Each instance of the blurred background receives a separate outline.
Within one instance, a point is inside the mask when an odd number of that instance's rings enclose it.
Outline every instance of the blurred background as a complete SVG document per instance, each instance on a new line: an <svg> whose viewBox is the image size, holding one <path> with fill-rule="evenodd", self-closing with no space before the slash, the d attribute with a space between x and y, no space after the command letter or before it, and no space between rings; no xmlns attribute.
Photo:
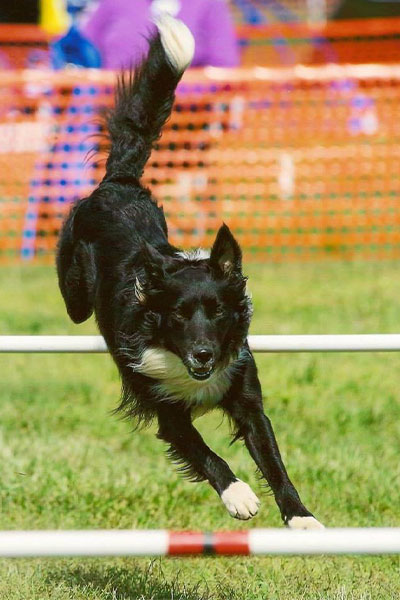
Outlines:
<svg viewBox="0 0 400 600"><path fill-rule="evenodd" d="M330 258L390 258L400 256L400 223L398 173L399 137L398 100L399 94L400 2L375 0L73 0L22 0L12 3L0 0L0 56L0 261L51 261L59 228L72 200L88 193L102 176L104 160L96 135L102 131L98 116L111 104L116 70L128 66L144 53L153 18L163 11L180 16L193 30L197 45L194 65L181 82L174 114L150 160L144 177L166 210L174 243L185 246L209 245L222 219L231 225L240 239L249 261L312 260Z"/></svg>

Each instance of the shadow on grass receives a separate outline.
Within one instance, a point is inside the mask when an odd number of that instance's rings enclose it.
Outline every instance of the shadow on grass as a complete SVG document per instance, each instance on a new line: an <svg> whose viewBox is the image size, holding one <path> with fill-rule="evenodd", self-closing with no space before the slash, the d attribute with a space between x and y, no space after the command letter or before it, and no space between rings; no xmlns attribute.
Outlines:
<svg viewBox="0 0 400 600"><path fill-rule="evenodd" d="M140 568L136 562L132 561L132 567L104 564L83 563L79 566L73 565L69 568L65 563L57 569L48 570L46 580L48 584L61 586L68 589L70 594L79 593L79 598L86 597L91 600L95 598L99 600L213 600L217 597L221 597L219 593L209 591L207 584L204 580L195 585L186 584L178 572L172 580L168 580L163 571L161 560L154 560L145 568ZM228 589L228 597L225 589L223 597L235 598Z"/></svg>

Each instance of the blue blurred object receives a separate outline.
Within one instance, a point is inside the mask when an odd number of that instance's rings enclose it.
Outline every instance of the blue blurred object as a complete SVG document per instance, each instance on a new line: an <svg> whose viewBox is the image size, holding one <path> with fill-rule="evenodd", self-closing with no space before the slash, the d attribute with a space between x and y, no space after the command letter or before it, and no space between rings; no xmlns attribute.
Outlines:
<svg viewBox="0 0 400 600"><path fill-rule="evenodd" d="M83 10L88 3L88 0L68 0L67 3L67 12L72 15L72 17L76 16L78 14Z"/></svg>
<svg viewBox="0 0 400 600"><path fill-rule="evenodd" d="M71 16L71 25L67 33L61 38L50 44L50 52L52 65L54 69L61 69L70 63L81 67L90 68L100 68L102 63L100 52L90 41L83 36L78 27L77 20L77 16L87 3L87 0L68 0L67 7L68 12Z"/></svg>

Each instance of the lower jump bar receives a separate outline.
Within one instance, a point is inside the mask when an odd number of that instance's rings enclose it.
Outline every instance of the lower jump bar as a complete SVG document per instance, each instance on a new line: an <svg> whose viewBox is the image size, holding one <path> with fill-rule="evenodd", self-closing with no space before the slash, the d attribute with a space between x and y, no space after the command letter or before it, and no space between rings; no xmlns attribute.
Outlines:
<svg viewBox="0 0 400 600"><path fill-rule="evenodd" d="M352 352L385 351L400 351L400 334L355 334L353 335L252 335L248 338L250 346L253 352ZM104 339L100 336L69 336L58 335L54 336L0 336L0 353L106 353L107 349Z"/></svg>
<svg viewBox="0 0 400 600"><path fill-rule="evenodd" d="M109 530L75 531L0 531L0 557L54 557L91 556L168 556L201 555L280 555L353 554L375 555L400 553L400 528L348 528L346 529L330 529L314 531L274 529L255 529L247 531L209 533L199 532L170 532L166 530Z"/></svg>

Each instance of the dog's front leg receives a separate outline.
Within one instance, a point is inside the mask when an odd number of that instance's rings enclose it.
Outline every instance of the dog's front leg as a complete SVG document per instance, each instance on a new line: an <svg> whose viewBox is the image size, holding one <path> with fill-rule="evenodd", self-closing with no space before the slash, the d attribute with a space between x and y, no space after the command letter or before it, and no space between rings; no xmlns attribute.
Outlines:
<svg viewBox="0 0 400 600"><path fill-rule="evenodd" d="M223 408L233 419L237 427L237 437L243 439L252 457L271 488L285 524L294 529L315 529L323 527L306 508L302 503L298 494L286 471L269 418L264 414L262 400L261 387L258 379L256 366L253 357L250 356L242 372L238 374L223 404Z"/></svg>
<svg viewBox="0 0 400 600"><path fill-rule="evenodd" d="M180 471L194 481L200 481L207 480L218 493L231 516L244 520L249 519L257 513L260 501L247 484L237 479L225 461L211 450L205 443L200 434L192 424L190 410L177 404L165 404L158 407L158 414L159 428L158 437L170 445L168 453L172 460L181 464Z"/></svg>

